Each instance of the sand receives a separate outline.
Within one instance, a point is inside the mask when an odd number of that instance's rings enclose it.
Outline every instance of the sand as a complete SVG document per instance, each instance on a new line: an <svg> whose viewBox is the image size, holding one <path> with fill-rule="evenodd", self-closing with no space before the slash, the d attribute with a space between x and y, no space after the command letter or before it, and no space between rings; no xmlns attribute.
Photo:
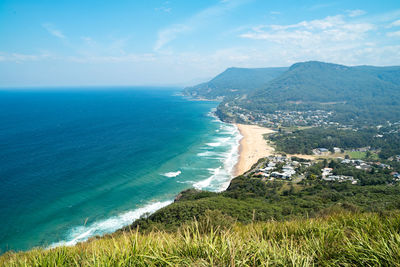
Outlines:
<svg viewBox="0 0 400 267"><path fill-rule="evenodd" d="M262 127L254 125L250 125L236 124L240 132L243 137L240 142L239 154L239 160L235 168L235 176L240 175L247 171L261 158L266 157L274 153L274 148L266 142L268 141L264 139L263 134L269 134L275 132L271 129Z"/></svg>

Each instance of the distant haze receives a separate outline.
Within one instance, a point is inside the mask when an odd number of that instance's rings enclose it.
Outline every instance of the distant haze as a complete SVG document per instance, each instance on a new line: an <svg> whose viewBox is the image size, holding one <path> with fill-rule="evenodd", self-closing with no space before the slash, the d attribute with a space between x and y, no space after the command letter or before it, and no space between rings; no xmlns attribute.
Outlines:
<svg viewBox="0 0 400 267"><path fill-rule="evenodd" d="M367 0L321 2L308 0L299 2L292 0L277 1L249 0L159 1L86 1L69 0L32 2L27 0L2 0L0 6L0 87L98 85L194 85L218 74L230 67L287 67L296 62L314 60L350 65L400 65L400 2L396 0L373 1Z"/></svg>

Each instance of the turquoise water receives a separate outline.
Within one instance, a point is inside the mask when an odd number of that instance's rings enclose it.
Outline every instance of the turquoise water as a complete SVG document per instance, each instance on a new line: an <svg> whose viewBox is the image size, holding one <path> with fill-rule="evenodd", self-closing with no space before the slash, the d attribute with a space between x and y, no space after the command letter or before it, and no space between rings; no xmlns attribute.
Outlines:
<svg viewBox="0 0 400 267"><path fill-rule="evenodd" d="M234 126L220 122L210 112L217 106L216 102L189 101L175 94L177 90L163 90L155 88L103 88L82 90L65 88L55 90L17 91L0 91L0 248L2 252L10 249L24 250L37 246L71 245L95 235L109 233L129 224L146 212L152 212L170 203L179 191L192 187L219 192L226 188L231 178L231 172L238 156L237 151L240 135Z"/></svg>

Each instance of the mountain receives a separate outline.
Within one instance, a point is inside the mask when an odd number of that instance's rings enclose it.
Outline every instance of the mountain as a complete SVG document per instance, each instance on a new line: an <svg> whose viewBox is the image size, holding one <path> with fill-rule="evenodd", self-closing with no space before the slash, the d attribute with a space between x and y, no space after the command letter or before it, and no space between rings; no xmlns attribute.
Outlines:
<svg viewBox="0 0 400 267"><path fill-rule="evenodd" d="M248 98L256 101L260 99L267 102L278 101L325 102L346 102L359 103L360 101L368 103L385 101L390 97L400 96L400 67L371 67L367 66L355 67L349 67L335 64L319 62L315 62L295 63L284 73L269 83L263 88L255 91Z"/></svg>
<svg viewBox="0 0 400 267"><path fill-rule="evenodd" d="M254 90L240 99L232 100L230 106L237 106L250 112L263 113L272 113L278 110L319 110L334 111L340 122L361 121L366 124L372 121L398 121L400 117L400 66L384 67L362 66L351 67L342 65L313 61L293 64L289 69L262 87ZM224 107L219 108L220 113L224 113Z"/></svg>
<svg viewBox="0 0 400 267"><path fill-rule="evenodd" d="M209 99L216 99L220 97L243 95L248 93L255 89L264 88L268 82L285 72L288 68L256 68L252 69L248 68L229 68L208 82L197 85L192 87L188 87L184 89L183 93L188 96Z"/></svg>

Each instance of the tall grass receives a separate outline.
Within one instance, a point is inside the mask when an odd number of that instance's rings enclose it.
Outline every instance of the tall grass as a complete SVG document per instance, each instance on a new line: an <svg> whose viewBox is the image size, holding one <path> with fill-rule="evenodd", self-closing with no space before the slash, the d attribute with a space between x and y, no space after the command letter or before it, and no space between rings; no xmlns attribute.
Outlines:
<svg viewBox="0 0 400 267"><path fill-rule="evenodd" d="M9 252L0 257L0 264L4 266L308 266L312 265L329 266L400 266L400 212L395 212L384 214L371 213L367 214L336 212L336 213L313 219L299 219L283 222L264 222L245 225L234 223L230 226L213 224L213 218L196 221L181 227L177 232L169 233L161 231L154 231L144 234L139 231L124 232L95 239L77 245L73 247L60 247L49 250L41 249L34 249L30 251L17 253Z"/></svg>

